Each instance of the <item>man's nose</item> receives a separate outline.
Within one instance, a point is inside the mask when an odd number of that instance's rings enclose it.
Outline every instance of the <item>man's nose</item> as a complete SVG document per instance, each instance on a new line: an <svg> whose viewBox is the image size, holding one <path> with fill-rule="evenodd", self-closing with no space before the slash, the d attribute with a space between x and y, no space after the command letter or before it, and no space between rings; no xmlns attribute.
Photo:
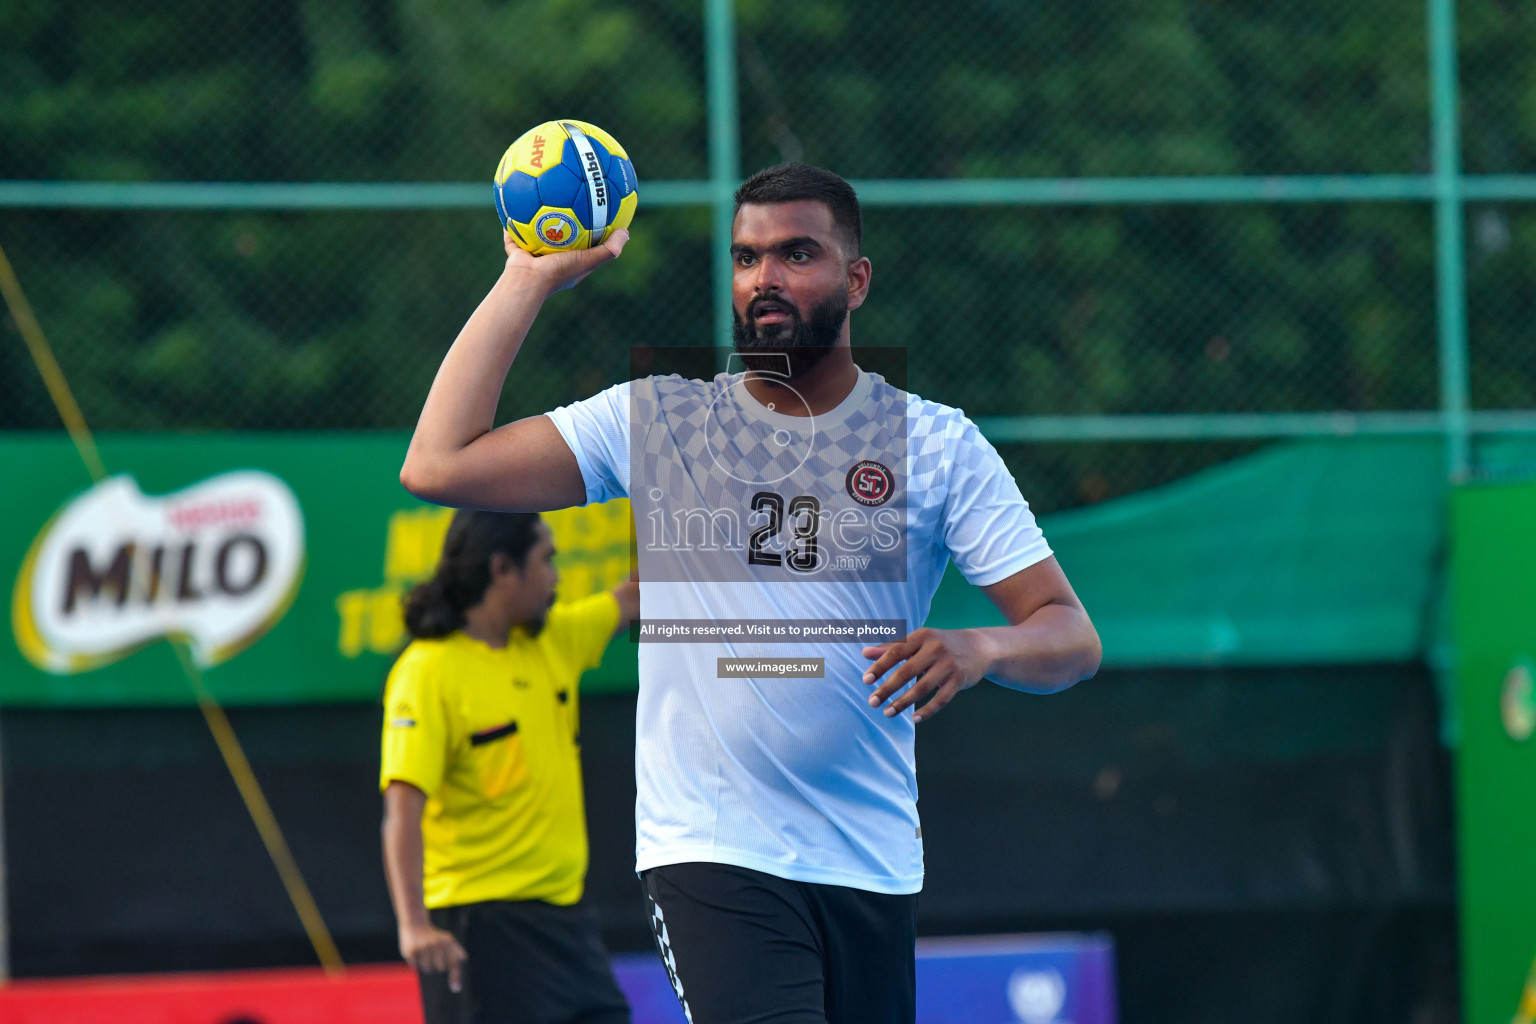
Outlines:
<svg viewBox="0 0 1536 1024"><path fill-rule="evenodd" d="M762 295L783 290L783 282L782 267L777 265L777 261L770 259L763 259L757 264L754 285L755 294Z"/></svg>

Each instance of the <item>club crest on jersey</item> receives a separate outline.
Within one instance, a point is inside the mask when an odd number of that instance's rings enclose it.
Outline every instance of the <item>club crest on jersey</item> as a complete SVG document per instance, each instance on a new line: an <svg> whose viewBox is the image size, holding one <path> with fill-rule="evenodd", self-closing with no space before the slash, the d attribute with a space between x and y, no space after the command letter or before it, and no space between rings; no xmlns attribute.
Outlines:
<svg viewBox="0 0 1536 1024"><path fill-rule="evenodd" d="M878 506L884 504L890 497L894 490L894 478L891 470L879 462L872 460L864 460L855 464L849 471L846 478L846 488L850 496L857 502L866 506Z"/></svg>
<svg viewBox="0 0 1536 1024"><path fill-rule="evenodd" d="M577 235L578 227L574 219L563 213L551 211L539 217L535 225L535 230L540 239L545 243L552 246L563 247L572 243Z"/></svg>

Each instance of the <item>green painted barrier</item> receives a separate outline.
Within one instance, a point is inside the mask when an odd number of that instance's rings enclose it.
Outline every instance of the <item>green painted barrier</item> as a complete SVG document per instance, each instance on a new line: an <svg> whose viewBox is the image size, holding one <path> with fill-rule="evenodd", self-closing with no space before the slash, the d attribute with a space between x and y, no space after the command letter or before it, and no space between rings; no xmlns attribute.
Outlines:
<svg viewBox="0 0 1536 1024"><path fill-rule="evenodd" d="M1536 953L1536 729L1536 700L1532 675L1536 653L1536 483L1463 487L1455 492L1452 501L1453 572L1452 581L1460 742L1456 760L1463 992L1466 1024L1508 1024L1514 1015L1528 967Z"/></svg>

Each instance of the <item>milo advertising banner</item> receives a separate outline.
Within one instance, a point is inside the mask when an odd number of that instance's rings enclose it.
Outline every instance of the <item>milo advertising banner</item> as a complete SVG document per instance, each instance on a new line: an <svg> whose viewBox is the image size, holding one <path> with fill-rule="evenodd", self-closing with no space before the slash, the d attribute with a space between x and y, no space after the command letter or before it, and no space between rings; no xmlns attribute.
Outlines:
<svg viewBox="0 0 1536 1024"><path fill-rule="evenodd" d="M10 609L7 643L0 644L0 706L192 704L194 695L167 637L184 639L214 696L230 704L376 700L394 657L406 642L401 613L402 594L434 569L452 512L416 501L397 484L407 439L404 434L332 435L107 436L99 443L110 477L94 484L64 436L0 435L0 464L12 486L0 511L0 577L8 586ZM559 553L562 599L577 598L622 581L629 573L631 524L626 502L547 514ZM621 637L583 684L589 690L632 690L635 684L634 647Z"/></svg>

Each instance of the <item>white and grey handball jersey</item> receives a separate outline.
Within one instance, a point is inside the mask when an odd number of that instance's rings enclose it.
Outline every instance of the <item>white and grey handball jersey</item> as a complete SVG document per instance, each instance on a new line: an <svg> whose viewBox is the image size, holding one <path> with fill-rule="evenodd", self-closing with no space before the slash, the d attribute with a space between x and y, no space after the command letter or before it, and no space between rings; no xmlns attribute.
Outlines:
<svg viewBox="0 0 1536 1024"><path fill-rule="evenodd" d="M855 388L838 407L820 416L787 415L752 398L738 373L703 381L674 376L641 378L548 413L579 462L588 502L632 498L643 583L642 621L709 620L714 623L900 620L903 635L923 624L948 559L975 586L996 583L1052 554L1030 510L997 452L959 410L918 398L862 370ZM916 893L924 878L911 711L889 719L870 705L860 642L763 642L738 634L717 642L641 642L637 723L637 870L695 861L731 864L798 881L842 885L883 893ZM823 658L822 678L727 675L719 658Z"/></svg>

